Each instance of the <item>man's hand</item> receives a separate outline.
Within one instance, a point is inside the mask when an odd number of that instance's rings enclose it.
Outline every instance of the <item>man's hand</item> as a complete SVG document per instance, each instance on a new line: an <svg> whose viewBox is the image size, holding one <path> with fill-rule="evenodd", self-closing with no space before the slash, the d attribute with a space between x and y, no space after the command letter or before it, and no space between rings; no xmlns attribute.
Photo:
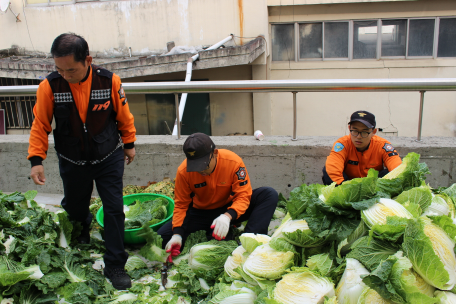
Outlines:
<svg viewBox="0 0 456 304"><path fill-rule="evenodd" d="M43 165L36 165L38 166L34 166L31 168L31 172L30 176L33 180L35 184L40 185L44 185L46 180L44 173L44 169Z"/></svg>
<svg viewBox="0 0 456 304"><path fill-rule="evenodd" d="M131 148L133 149L124 149L124 160L126 160L128 166L134 160L135 156L135 148Z"/></svg>
<svg viewBox="0 0 456 304"><path fill-rule="evenodd" d="M172 257L174 257L180 254L180 250L182 243L182 238L180 235L176 234L175 234L167 244L165 248L166 252L171 254L167 257L167 261L172 263Z"/></svg>
<svg viewBox="0 0 456 304"><path fill-rule="evenodd" d="M214 229L212 236L217 240L221 240L225 238L229 230L230 220L231 222L231 217L229 214L225 213L226 214L221 214L219 217L214 220L211 226L211 229Z"/></svg>

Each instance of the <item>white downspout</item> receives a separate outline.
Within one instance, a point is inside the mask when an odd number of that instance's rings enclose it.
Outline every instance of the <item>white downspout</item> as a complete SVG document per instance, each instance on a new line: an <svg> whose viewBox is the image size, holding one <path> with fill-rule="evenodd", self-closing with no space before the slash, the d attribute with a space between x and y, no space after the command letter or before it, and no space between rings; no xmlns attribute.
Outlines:
<svg viewBox="0 0 456 304"><path fill-rule="evenodd" d="M187 65L187 69L186 73L185 82L187 82L191 81L192 73L192 68L193 62L199 58L199 54L196 54L188 59ZM181 98L179 106L179 121L182 121L183 114L185 107L188 93L183 93L181 97ZM231 35L219 42L206 49L207 50L213 50L218 48L225 43L230 40L233 39L233 35ZM177 124L177 118L176 120L173 129L172 135L174 136L178 135Z"/></svg>

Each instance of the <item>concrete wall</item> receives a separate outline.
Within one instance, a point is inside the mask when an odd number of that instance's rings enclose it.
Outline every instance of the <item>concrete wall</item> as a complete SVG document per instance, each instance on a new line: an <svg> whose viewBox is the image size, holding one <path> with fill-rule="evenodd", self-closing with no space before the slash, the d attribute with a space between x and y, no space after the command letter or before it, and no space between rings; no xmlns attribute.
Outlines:
<svg viewBox="0 0 456 304"><path fill-rule="evenodd" d="M253 134L253 116L252 93L214 93L209 95L210 101L210 107L212 135L217 136L221 136L236 132L241 133ZM197 80L207 80L211 81L226 80L252 80L252 68L247 64L242 66L238 66L214 69L196 70L192 72L192 79ZM139 94L132 94L128 96L130 108L135 118L135 125L139 135L149 135L148 127L145 95ZM139 77L124 79L123 82L165 81L183 81L185 78L185 72L169 73L161 75Z"/></svg>
<svg viewBox="0 0 456 304"><path fill-rule="evenodd" d="M297 94L298 108L298 123L297 134L301 136L341 136L347 134L347 122L352 112L363 109L373 112L377 118L377 126L396 133L400 136L416 136L418 128L419 93L357 93L301 93ZM453 78L456 72L456 60L454 59L380 60L272 62L269 55L267 68L259 66L253 67L253 79L364 79L387 78ZM364 3L336 4L349 1L302 1L295 3L300 4L336 3L329 5L290 5L289 1L280 6L269 6L269 22L288 22L373 19L378 18L391 18L456 16L456 1L436 0L411 1L380 3ZM273 94L254 94L254 129L259 129L268 135L292 135L292 93L275 93ZM425 94L423 126L423 136L456 136L456 92L431 92ZM267 5L279 5L278 1L269 0Z"/></svg>
<svg viewBox="0 0 456 304"><path fill-rule="evenodd" d="M127 54L130 46L134 54L148 54L152 52L165 52L167 41L174 41L176 46L184 46L211 45L232 34L243 37L255 37L261 34L267 35L267 7L266 0L227 0L223 1L203 0L143 0L121 1L95 1L72 4L47 6L23 6L26 0L11 0L11 8L16 13L20 13L21 22L17 22L13 14L0 12L0 28L3 29L0 41L0 50L16 45L29 51L48 52L55 37L62 33L70 31L80 34L86 38L93 54L98 53L108 56ZM238 39L237 43L241 45L243 41Z"/></svg>
<svg viewBox="0 0 456 304"><path fill-rule="evenodd" d="M253 136L227 137L215 137L211 137L218 148L232 150L243 158L252 181L252 187L270 186L287 196L291 190L303 183L321 183L321 169L336 137L299 137L297 141L291 141L289 137L269 136L263 141L256 141ZM30 163L26 160L28 144L28 135L0 135L0 191L23 191L35 189L42 193L62 193L62 187L58 169L57 158L53 148L53 142L51 136L48 157L44 162L46 178L46 186L36 186L28 177L30 173ZM177 168L184 159L182 148L185 137L179 140L175 139L170 136L139 136L135 146L137 155L134 162L125 168L124 184L146 185L148 181L159 181L166 177L174 177ZM421 153L421 160L427 163L432 173L426 181L433 187L448 186L456 182L456 142L450 138L434 137L424 138L423 142L417 142L412 138L395 137L389 139L403 157L410 152Z"/></svg>

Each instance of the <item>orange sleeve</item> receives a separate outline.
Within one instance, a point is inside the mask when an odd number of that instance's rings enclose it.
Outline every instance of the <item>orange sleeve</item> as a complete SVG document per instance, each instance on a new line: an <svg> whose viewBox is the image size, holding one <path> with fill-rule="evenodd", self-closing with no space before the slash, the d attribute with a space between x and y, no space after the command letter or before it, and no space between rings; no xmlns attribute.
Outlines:
<svg viewBox="0 0 456 304"><path fill-rule="evenodd" d="M182 227L187 211L192 200L191 196L192 190L191 190L187 180L180 172L181 172L180 168L179 168L176 175L175 184L175 199L174 197L175 206L173 215L172 224L173 229L177 227ZM186 162L186 160L183 161Z"/></svg>
<svg viewBox="0 0 456 304"><path fill-rule="evenodd" d="M52 130L51 124L53 116L54 98L48 80L44 79L40 84L37 91L37 101L33 109L33 112L35 117L31 128L29 140L28 156L27 159L37 156L44 160L47 156L48 144L48 136Z"/></svg>
<svg viewBox="0 0 456 304"><path fill-rule="evenodd" d="M119 76L113 73L112 88L113 106L114 110L117 114L116 119L118 123L118 129L121 133L121 137L124 144L132 143L136 141L136 130L134 124L134 118L129 109L126 96L124 91L122 87L121 81Z"/></svg>
<svg viewBox="0 0 456 304"><path fill-rule="evenodd" d="M329 156L327 157L325 165L326 165L326 170L328 174L332 181L338 183L336 184L341 184L344 180L343 174L345 167L345 161L348 156L348 148L343 141L338 140L334 144Z"/></svg>
<svg viewBox="0 0 456 304"><path fill-rule="evenodd" d="M383 154L382 156L384 165L386 166L389 172L390 172L400 165L402 162L398 152L394 148L387 140L386 143L392 147L389 149L393 149L393 151L387 151L384 149L380 150L384 153Z"/></svg>
<svg viewBox="0 0 456 304"><path fill-rule="evenodd" d="M238 218L245 213L248 208L249 207L252 193L252 189L248 173L246 167L242 161L239 166L235 167L232 176L232 190L234 193L233 197L232 204L228 209L228 212L233 216L233 220ZM235 218L230 210L234 210L238 216Z"/></svg>

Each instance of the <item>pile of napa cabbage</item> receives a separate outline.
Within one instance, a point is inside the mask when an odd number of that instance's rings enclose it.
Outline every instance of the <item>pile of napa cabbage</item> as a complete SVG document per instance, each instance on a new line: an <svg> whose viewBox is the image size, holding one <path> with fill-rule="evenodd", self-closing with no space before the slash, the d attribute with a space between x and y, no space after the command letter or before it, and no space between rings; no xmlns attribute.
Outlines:
<svg viewBox="0 0 456 304"><path fill-rule="evenodd" d="M162 286L160 269L168 254L163 250L161 237L146 225L140 233L148 242L130 253L126 268L134 284L128 291L115 291L102 275L103 242L92 237L92 244L82 248L75 245L74 234L80 229L67 219L65 213L49 213L30 199L18 194L8 197L0 194L3 206L0 210L0 248L5 256L0 261L0 290L5 302L12 300L19 303L40 303L58 301L62 303L196 303L250 304L339 303L343 304L386 303L456 303L456 258L455 254L456 230L455 219L456 184L446 188L432 188L425 183L425 176L429 171L426 165L419 162L419 155L411 153L404 158L402 165L383 178L378 178L378 173L372 169L366 177L348 181L339 186L303 185L293 190L287 200L281 197L280 208L274 217L283 217L279 226L271 236L240 232L235 241L208 240L204 231L199 231L189 236L181 253L169 268L167 285Z"/></svg>

